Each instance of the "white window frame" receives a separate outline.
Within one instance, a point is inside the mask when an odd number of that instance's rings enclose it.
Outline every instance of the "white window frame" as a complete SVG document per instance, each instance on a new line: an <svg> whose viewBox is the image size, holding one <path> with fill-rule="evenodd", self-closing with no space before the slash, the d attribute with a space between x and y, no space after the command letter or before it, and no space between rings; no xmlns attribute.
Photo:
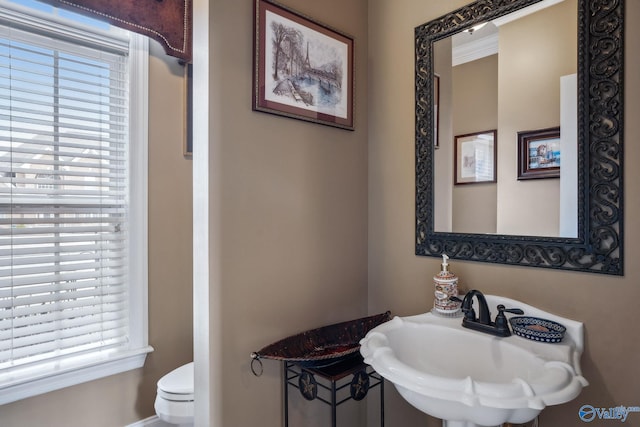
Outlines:
<svg viewBox="0 0 640 427"><path fill-rule="evenodd" d="M36 366L29 366L0 377L0 405L142 367L148 353L154 350L148 343L148 130L148 38L128 32L125 37L129 42L130 70L130 175L130 232L129 247L130 260L129 315L131 351L125 352L115 350L90 353L64 359L41 363ZM0 0L0 15L6 17L10 16L33 25L52 25L46 22L51 16L30 10L26 19L22 14L26 8ZM82 38L89 28L80 24L66 22L55 27L71 39Z"/></svg>

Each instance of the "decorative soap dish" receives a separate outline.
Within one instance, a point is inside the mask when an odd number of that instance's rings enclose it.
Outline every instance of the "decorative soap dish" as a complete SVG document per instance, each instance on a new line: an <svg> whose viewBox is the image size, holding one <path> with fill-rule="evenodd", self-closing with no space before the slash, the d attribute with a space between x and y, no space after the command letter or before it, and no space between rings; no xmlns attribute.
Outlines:
<svg viewBox="0 0 640 427"><path fill-rule="evenodd" d="M562 325L556 322L549 320L535 317L521 316L517 316L509 319L514 334L524 338L536 341L550 343L557 343L561 342L567 329Z"/></svg>

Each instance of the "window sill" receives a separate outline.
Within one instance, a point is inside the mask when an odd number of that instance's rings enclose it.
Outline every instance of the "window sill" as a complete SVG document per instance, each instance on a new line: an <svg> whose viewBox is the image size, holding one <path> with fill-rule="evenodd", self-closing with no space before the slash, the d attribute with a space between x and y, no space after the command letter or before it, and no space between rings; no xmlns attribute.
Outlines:
<svg viewBox="0 0 640 427"><path fill-rule="evenodd" d="M143 366L148 353L153 351L152 347L148 346L143 348L125 353L106 352L98 356L94 355L82 356L71 359L43 364L37 367L29 367L2 375L5 377L0 385L0 405L5 404L52 391L117 374L139 368Z"/></svg>

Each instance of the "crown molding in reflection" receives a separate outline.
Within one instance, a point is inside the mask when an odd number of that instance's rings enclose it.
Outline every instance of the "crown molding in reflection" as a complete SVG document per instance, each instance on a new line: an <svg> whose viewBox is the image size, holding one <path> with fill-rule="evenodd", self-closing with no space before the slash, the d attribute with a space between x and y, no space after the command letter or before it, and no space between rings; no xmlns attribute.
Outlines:
<svg viewBox="0 0 640 427"><path fill-rule="evenodd" d="M498 33L496 32L491 34L454 46L452 50L452 66L456 66L498 53ZM462 38L467 37L473 37L473 34L460 33L453 37L458 37Z"/></svg>

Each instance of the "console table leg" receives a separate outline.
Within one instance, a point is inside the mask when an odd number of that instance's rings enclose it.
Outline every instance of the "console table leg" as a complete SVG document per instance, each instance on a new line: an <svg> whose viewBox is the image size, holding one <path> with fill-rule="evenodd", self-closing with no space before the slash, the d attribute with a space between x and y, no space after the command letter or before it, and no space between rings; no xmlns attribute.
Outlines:
<svg viewBox="0 0 640 427"><path fill-rule="evenodd" d="M336 402L336 393L337 395L336 385L335 381L331 381L332 389L331 401L332 415L332 427L336 427L337 423Z"/></svg>
<svg viewBox="0 0 640 427"><path fill-rule="evenodd" d="M288 427L288 362L284 361L283 364L283 384L284 388L283 393L284 393L283 398L283 406L284 427Z"/></svg>

